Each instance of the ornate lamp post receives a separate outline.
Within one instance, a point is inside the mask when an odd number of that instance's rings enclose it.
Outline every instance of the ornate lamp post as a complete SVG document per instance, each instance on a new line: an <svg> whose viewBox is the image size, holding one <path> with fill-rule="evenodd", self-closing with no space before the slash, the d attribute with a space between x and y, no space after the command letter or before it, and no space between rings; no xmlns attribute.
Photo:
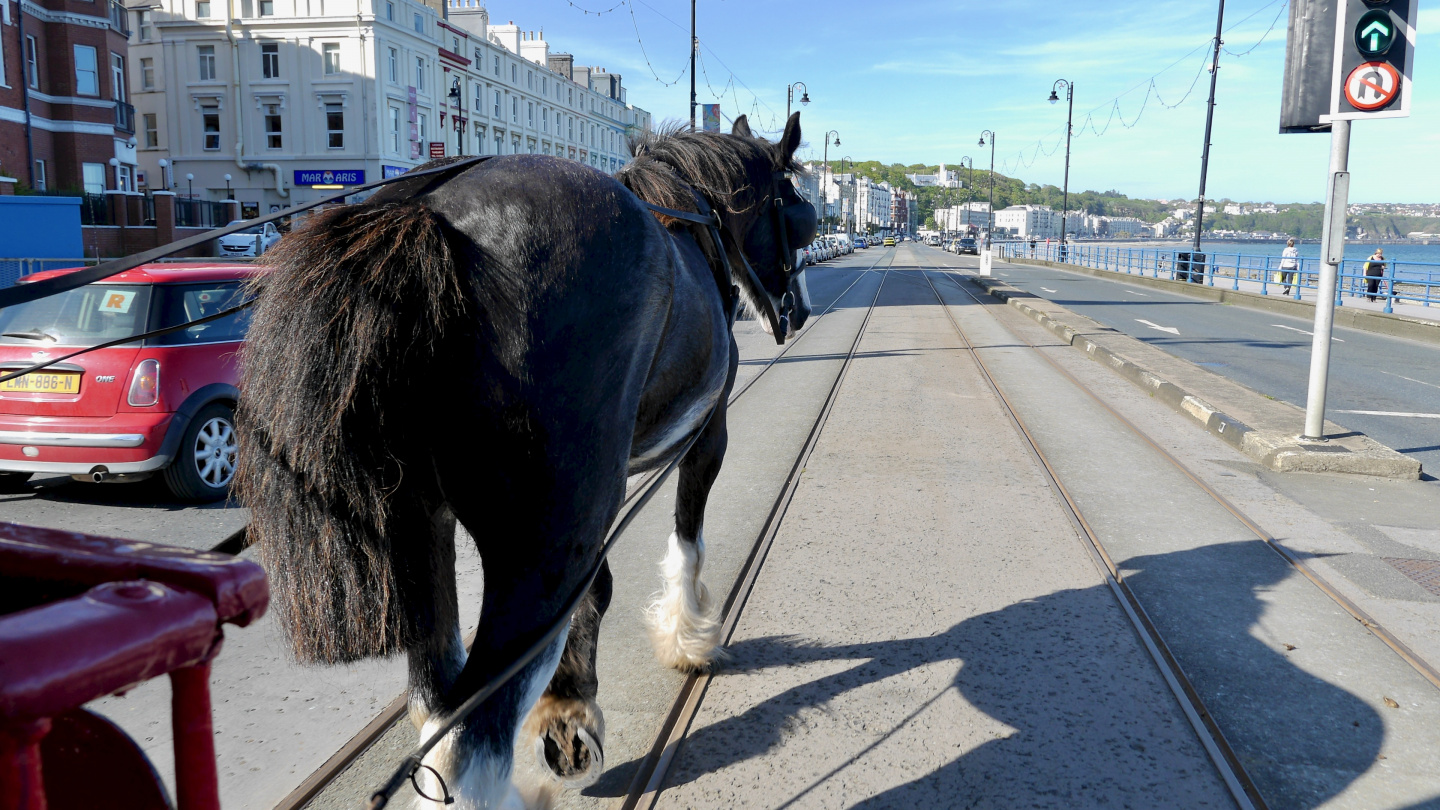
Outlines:
<svg viewBox="0 0 1440 810"><path fill-rule="evenodd" d="M831 145L831 136L834 136L833 143L837 146L841 145L838 135L838 131L830 130L825 133L824 140L823 162L824 168L823 176L824 180L825 197L828 198L828 146Z"/></svg>
<svg viewBox="0 0 1440 810"><path fill-rule="evenodd" d="M222 176L226 183L226 199L228 200L233 198L230 184L233 178L231 174L227 173Z"/></svg>
<svg viewBox="0 0 1440 810"><path fill-rule="evenodd" d="M987 130L981 132L979 142L980 147L986 145L986 139L988 135L991 148L989 201L990 209L988 215L988 222L986 243L993 241L993 220L994 212L993 208L994 172L994 159L996 135L993 131Z"/></svg>
<svg viewBox="0 0 1440 810"><path fill-rule="evenodd" d="M1053 104L1059 100L1056 90L1062 86L1066 89L1068 106L1067 119L1066 154L1065 163L1062 211L1061 260L1064 261L1067 230L1066 229L1066 219L1068 212L1068 172L1070 164L1071 146L1071 139L1073 132L1073 83L1063 79L1058 79L1053 86L1048 101Z"/></svg>
<svg viewBox="0 0 1440 810"><path fill-rule="evenodd" d="M187 197L193 200L193 185L194 173L187 173L186 175L188 191L187 192Z"/></svg>
<svg viewBox="0 0 1440 810"><path fill-rule="evenodd" d="M787 112L786 116L787 122L791 114L792 104L794 99L793 92L798 85L802 90L802 96L799 101L803 105L808 105L809 101L808 94L808 89L803 82L798 81L791 84L787 87Z"/></svg>

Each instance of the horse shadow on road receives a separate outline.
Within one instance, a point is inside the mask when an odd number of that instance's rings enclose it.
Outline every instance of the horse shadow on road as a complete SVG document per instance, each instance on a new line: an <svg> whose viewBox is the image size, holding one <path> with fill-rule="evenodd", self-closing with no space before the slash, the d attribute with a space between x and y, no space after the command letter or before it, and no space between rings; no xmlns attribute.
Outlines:
<svg viewBox="0 0 1440 810"><path fill-rule="evenodd" d="M938 635L829 646L786 635L739 640L711 689L722 688L728 674L814 665L830 673L767 697L732 717L707 718L703 708L666 781L673 788L788 748L795 752L793 783L767 785L771 806L830 806L840 795L852 807L1197 807L1234 806L1180 709L1122 615L1107 585L1051 593L966 619ZM1257 549L1240 542L1130 559L1124 563L1129 585L1142 595L1162 578L1232 557L1223 578L1205 582L1206 609L1156 622L1244 765L1272 807L1316 808L1337 795L1376 762L1385 735L1381 717L1361 699L1297 667L1251 632L1264 607L1259 595L1293 572L1285 566L1235 565ZM930 704L955 706L956 700L941 701L951 686L966 703L1014 731L996 733L941 766L895 786L897 744L954 749L962 735L974 740L975 718L937 716ZM953 663L959 668L948 688L924 701L912 694L901 705L878 708L866 703L866 717L817 718L816 712L842 714L848 693L917 669ZM783 760L720 779L733 784L790 773ZM863 739L827 746L822 736L805 739L819 728L849 730ZM834 778L846 783L832 793L824 788ZM842 670L823 662L855 662Z"/></svg>

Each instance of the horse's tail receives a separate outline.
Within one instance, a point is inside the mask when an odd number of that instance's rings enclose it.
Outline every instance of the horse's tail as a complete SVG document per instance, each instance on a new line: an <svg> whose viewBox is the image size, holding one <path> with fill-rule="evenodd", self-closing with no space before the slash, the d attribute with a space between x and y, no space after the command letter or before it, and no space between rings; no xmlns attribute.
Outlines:
<svg viewBox="0 0 1440 810"><path fill-rule="evenodd" d="M416 536L430 537L427 510L437 506L432 475L409 435L422 419L407 387L432 361L440 338L467 306L450 245L448 227L424 205L404 201L346 206L321 213L282 240L266 261L275 268L257 282L260 293L247 336L237 424L240 441L236 487L241 502L250 508L249 539L260 547L282 622L301 661L331 663L402 651L420 633L411 626L425 618L406 616L406 594L429 583L436 551Z"/></svg>

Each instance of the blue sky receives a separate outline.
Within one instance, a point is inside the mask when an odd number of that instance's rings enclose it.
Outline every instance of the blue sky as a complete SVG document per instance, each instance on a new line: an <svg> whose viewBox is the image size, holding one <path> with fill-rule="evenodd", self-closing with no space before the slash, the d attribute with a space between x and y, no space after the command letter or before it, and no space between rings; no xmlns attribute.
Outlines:
<svg viewBox="0 0 1440 810"><path fill-rule="evenodd" d="M783 119L788 81L805 81L812 103L802 108L802 126L817 160L824 131L838 130L842 144L829 155L907 163L957 162L967 154L979 169L989 167L990 149L976 144L984 129L997 131L996 169L1032 182L1062 183L1065 106L1045 103L1054 79L1065 78L1076 84L1071 188L1116 189L1131 196L1183 198L1196 195L1208 80L1206 46L1214 31L1216 2L1204 2L900 0L893 2L762 0L699 0L698 19L703 61L697 88L700 103L720 102L727 117L750 112L752 125L778 126ZM1319 201L1323 196L1329 144L1328 135L1279 135L1277 128L1286 25L1286 0L1230 0L1226 7L1226 49L1245 56L1222 55L1207 197L1261 201ZM491 19L543 31L553 50L574 53L577 61L623 73L630 101L662 118L688 118L688 0L490 0ZM1422 0L1410 119L1356 123L1350 161L1353 202L1440 202L1440 0ZM1120 114L1105 127L1117 96Z"/></svg>

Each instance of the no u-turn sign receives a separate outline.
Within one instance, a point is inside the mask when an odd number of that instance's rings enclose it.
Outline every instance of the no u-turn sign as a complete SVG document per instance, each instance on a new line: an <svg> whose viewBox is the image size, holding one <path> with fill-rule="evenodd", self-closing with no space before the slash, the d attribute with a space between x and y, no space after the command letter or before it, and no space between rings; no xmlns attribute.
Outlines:
<svg viewBox="0 0 1440 810"><path fill-rule="evenodd" d="M1393 101L1401 86L1400 75L1394 67L1384 62L1366 62L1356 67L1349 73L1344 86L1345 100L1357 109L1367 111L1381 109Z"/></svg>

